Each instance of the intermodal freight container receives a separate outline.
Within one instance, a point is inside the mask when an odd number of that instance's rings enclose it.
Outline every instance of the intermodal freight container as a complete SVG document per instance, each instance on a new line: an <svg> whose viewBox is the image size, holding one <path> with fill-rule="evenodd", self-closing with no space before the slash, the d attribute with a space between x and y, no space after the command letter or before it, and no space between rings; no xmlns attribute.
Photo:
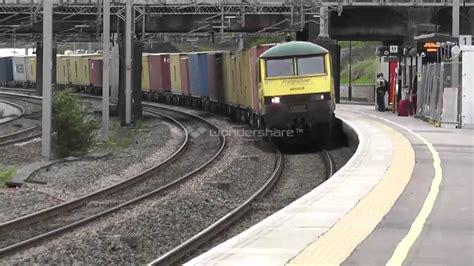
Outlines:
<svg viewBox="0 0 474 266"><path fill-rule="evenodd" d="M250 52L251 54L251 71L253 91L252 98L252 110L255 112L260 112L259 103L259 91L258 84L260 81L260 77L257 75L260 75L260 72L258 68L258 59L260 56L262 54L267 50L274 46L274 44L265 44L267 45L262 45L254 47L252 47Z"/></svg>
<svg viewBox="0 0 474 266"><path fill-rule="evenodd" d="M181 71L180 73L182 89L182 94L186 96L189 96L190 94L190 86L189 71L188 66L189 68L188 60L188 56L181 56L180 59L180 67Z"/></svg>
<svg viewBox="0 0 474 266"><path fill-rule="evenodd" d="M27 80L32 83L35 83L36 81L36 56L27 56L26 59L27 68L26 70L27 76Z"/></svg>
<svg viewBox="0 0 474 266"><path fill-rule="evenodd" d="M4 57L0 58L0 81L13 81L14 79L13 72L13 68L12 57Z"/></svg>
<svg viewBox="0 0 474 266"><path fill-rule="evenodd" d="M218 76L217 69L217 65L216 54L214 53L208 53L207 56L208 63L207 66L208 92L209 99L212 101L218 101L218 82L217 78Z"/></svg>
<svg viewBox="0 0 474 266"><path fill-rule="evenodd" d="M191 96L196 97L208 97L208 85L209 87L208 78L208 62L206 53L190 53L188 56L189 60L188 63L188 67L190 79L190 92Z"/></svg>
<svg viewBox="0 0 474 266"><path fill-rule="evenodd" d="M62 85L66 85L69 84L68 63L68 62L65 56L61 55L57 55L56 60L56 84Z"/></svg>
<svg viewBox="0 0 474 266"><path fill-rule="evenodd" d="M150 89L151 91L168 92L171 90L170 67L170 60L168 54L149 54L148 59L149 64L148 65L149 69Z"/></svg>
<svg viewBox="0 0 474 266"><path fill-rule="evenodd" d="M234 80L235 72L235 66L233 56L230 52L223 52L222 55L222 64L224 95L224 99L225 103L232 105L236 105L237 103L235 89L235 78Z"/></svg>
<svg viewBox="0 0 474 266"><path fill-rule="evenodd" d="M170 66L171 86L171 91L174 95L175 94L181 95L182 93L181 71L181 69L180 54L176 53L172 53L174 54L170 54Z"/></svg>
<svg viewBox="0 0 474 266"><path fill-rule="evenodd" d="M12 57L12 63L13 79L17 82L25 82L27 81L26 68L27 67L26 62L26 57L24 56L16 56Z"/></svg>
<svg viewBox="0 0 474 266"><path fill-rule="evenodd" d="M238 60L240 64L240 68L241 88L239 98L239 105L245 108L252 108L252 83L250 63L250 49L244 49L238 52L238 57L240 57Z"/></svg>
<svg viewBox="0 0 474 266"><path fill-rule="evenodd" d="M90 75L90 79L91 85L98 88L102 87L103 77L103 60L100 58L90 58L89 61Z"/></svg>
<svg viewBox="0 0 474 266"><path fill-rule="evenodd" d="M150 87L149 70L149 65L148 54L143 54L142 57L142 72L141 76L142 80L142 91L150 91Z"/></svg>

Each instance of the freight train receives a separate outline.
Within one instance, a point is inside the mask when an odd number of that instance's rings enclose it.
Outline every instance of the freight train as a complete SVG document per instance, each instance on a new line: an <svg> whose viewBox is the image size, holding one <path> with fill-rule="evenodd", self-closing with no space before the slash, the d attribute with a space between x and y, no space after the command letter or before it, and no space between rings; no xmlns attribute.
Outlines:
<svg viewBox="0 0 474 266"><path fill-rule="evenodd" d="M321 46L307 42L292 41L287 43L262 45L233 52L225 51L156 54L144 53L142 57L142 94L144 99L201 107L207 110L224 112L237 120L249 123L258 128L302 128L329 139L334 122L335 98L334 93L331 58L329 52ZM100 93L102 84L102 54L85 54L81 55L57 55L56 84L60 87L72 87ZM32 56L17 56L0 59L0 83L5 86L34 86L36 78L36 58Z"/></svg>

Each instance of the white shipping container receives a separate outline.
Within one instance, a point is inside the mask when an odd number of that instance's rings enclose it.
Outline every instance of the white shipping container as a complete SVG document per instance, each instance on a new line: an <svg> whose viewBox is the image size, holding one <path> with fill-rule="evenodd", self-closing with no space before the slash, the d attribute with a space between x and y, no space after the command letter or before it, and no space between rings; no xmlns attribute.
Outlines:
<svg viewBox="0 0 474 266"><path fill-rule="evenodd" d="M18 82L26 82L27 80L27 76L26 71L27 73L26 57L24 56L14 56L12 59L13 72L14 80Z"/></svg>

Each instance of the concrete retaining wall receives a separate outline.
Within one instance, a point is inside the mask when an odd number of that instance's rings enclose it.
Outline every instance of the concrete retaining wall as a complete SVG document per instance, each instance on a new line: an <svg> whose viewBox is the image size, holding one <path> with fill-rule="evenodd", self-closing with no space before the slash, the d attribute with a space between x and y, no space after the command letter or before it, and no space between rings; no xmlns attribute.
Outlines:
<svg viewBox="0 0 474 266"><path fill-rule="evenodd" d="M375 85L352 85L352 101L364 102L368 102L372 103L375 102ZM340 88L340 94L341 100L348 100L348 85L341 85Z"/></svg>

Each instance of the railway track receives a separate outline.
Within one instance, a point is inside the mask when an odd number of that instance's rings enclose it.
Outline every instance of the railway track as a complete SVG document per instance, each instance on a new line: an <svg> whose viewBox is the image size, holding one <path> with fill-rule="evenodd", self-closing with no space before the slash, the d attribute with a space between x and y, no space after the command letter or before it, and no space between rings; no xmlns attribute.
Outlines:
<svg viewBox="0 0 474 266"><path fill-rule="evenodd" d="M9 123L20 118L25 114L26 110L22 106L12 102L3 100L0 100L0 103L2 103L11 107L11 108L15 108L19 110L18 115L6 118L7 119L3 119L3 121L0 121L0 125L2 125L8 123Z"/></svg>
<svg viewBox="0 0 474 266"><path fill-rule="evenodd" d="M43 240L53 237L101 217L173 188L195 175L216 159L223 152L226 142L225 137L219 136L217 144L215 138L208 134L192 137L192 133L188 132L186 128L206 128L210 131L218 131L217 126L205 119L185 112L181 112L163 107L148 106L145 111L152 114L162 116L176 124L185 132L185 140L177 151L162 163L140 174L118 184L65 203L4 223L0 225L0 258L32 246ZM200 158L194 161L189 160L194 157ZM212 142L214 142L215 149L212 149ZM205 153L201 147L207 148ZM177 162L175 165L170 162ZM155 110L159 109L159 113Z"/></svg>
<svg viewBox="0 0 474 266"><path fill-rule="evenodd" d="M5 146L11 145L16 143L23 142L39 137L41 135L39 126L32 126L27 128L19 130L6 134L0 136L0 147ZM26 116L26 109L20 105L16 104L17 103L1 100L0 101L14 106L21 110L20 115L13 118L0 124L0 125L4 125L12 122ZM3 96L7 98L18 98L15 94L0 92L0 96ZM32 101L28 101L34 104L40 104L40 103ZM36 97L32 99L38 100L41 99Z"/></svg>
<svg viewBox="0 0 474 266"><path fill-rule="evenodd" d="M275 147L277 155L277 159L274 170L265 184L242 204L207 228L203 230L194 236L158 258L150 262L149 265L173 265L179 262L184 257L188 255L196 249L205 244L216 236L221 232L230 227L237 221L245 216L257 199L264 197L267 193L271 191L273 187L278 181L284 170L284 155ZM319 155L324 162L326 173L326 178L330 178L335 173L335 166L328 151L322 150Z"/></svg>
<svg viewBox="0 0 474 266"><path fill-rule="evenodd" d="M277 159L273 170L267 181L253 194L243 203L241 204L229 213L211 225L194 236L150 263L150 265L171 265L179 261L182 257L208 241L214 237L223 230L232 225L236 221L245 215L251 208L253 202L258 198L263 196L270 191L277 182L284 168L284 159L282 153L274 146L277 155Z"/></svg>
<svg viewBox="0 0 474 266"><path fill-rule="evenodd" d="M28 94L35 94L36 92L36 90L34 89L27 89L15 88L11 88L1 87L0 90L2 92L10 92L17 93Z"/></svg>

